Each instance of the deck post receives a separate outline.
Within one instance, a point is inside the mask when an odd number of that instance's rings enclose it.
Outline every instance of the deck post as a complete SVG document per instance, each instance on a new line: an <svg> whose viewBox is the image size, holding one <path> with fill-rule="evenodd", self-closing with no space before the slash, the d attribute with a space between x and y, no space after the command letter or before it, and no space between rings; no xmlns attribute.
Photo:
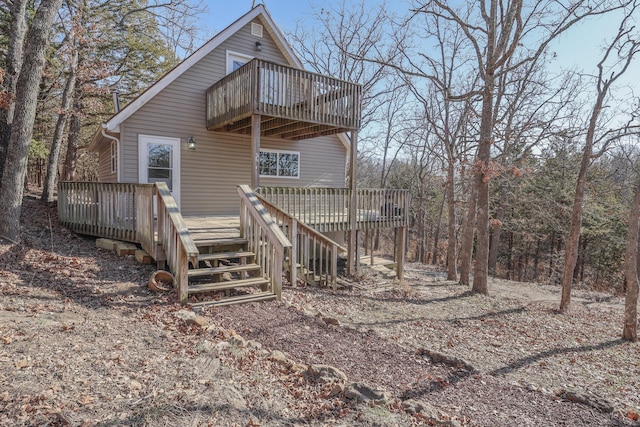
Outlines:
<svg viewBox="0 0 640 427"><path fill-rule="evenodd" d="M350 189L351 193L349 209L349 221L348 244L348 273L353 274L358 271L357 255L356 251L357 241L356 231L357 225L357 203L356 180L357 139L358 137L358 130L351 131L350 158L350 168L349 172L350 180Z"/></svg>
<svg viewBox="0 0 640 427"><path fill-rule="evenodd" d="M396 246L396 276L401 284L404 282L404 267L406 250L405 246L406 246L407 226L403 226L396 229L397 233Z"/></svg>
<svg viewBox="0 0 640 427"><path fill-rule="evenodd" d="M298 223L294 218L291 224L290 231L288 238L293 245L292 248L289 248L289 263L290 283L292 287L297 287L297 274L298 264L297 253L298 249L299 241L297 237L298 231Z"/></svg>
<svg viewBox="0 0 640 427"><path fill-rule="evenodd" d="M259 187L259 165L260 145L261 123L261 116L258 114L252 114L252 122L251 131L252 141L251 145L252 149L252 161L251 184L251 189L254 190Z"/></svg>

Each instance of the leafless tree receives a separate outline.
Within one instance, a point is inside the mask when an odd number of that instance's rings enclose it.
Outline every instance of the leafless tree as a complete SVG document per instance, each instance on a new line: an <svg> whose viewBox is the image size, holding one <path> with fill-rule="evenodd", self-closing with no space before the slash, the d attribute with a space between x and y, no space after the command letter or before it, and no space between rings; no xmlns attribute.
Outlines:
<svg viewBox="0 0 640 427"><path fill-rule="evenodd" d="M561 282L562 286L562 295L559 310L564 313L568 311L570 306L572 282L577 259L585 191L589 166L593 159L602 156L615 141L632 132L637 132L640 127L636 120L636 112L631 114L629 120L621 125L617 126L612 123L612 115L606 116L604 113L611 95L612 87L628 69L633 59L640 50L640 36L632 24L638 5L637 0L626 4L623 17L616 35L605 50L597 68L595 98L589 114L584 145L573 203L570 232L566 240L564 263Z"/></svg>
<svg viewBox="0 0 640 427"><path fill-rule="evenodd" d="M493 192L488 264L489 274L495 275L503 225L504 214L509 204L513 189L523 173L522 169L536 146L540 147L549 138L561 131L567 131L567 121L574 108L573 100L579 95L579 85L570 73L561 77L550 78L543 61L527 63L510 74L501 74L496 83L496 100L494 108L494 139L492 154L496 175L493 180L494 188ZM545 55L553 59L554 54Z"/></svg>
<svg viewBox="0 0 640 427"><path fill-rule="evenodd" d="M638 179L635 188L635 194L631 205L629 217L629 225L627 237L624 268L625 278L627 287L625 301L625 317L622 338L629 341L638 341L637 329L638 321L638 295L639 291L638 272L638 253L640 218L640 179Z"/></svg>
<svg viewBox="0 0 640 427"><path fill-rule="evenodd" d="M389 59L397 48L387 40L385 30L390 19L387 12L383 6L372 8L366 1L350 4L343 0L336 8L320 7L316 12L317 24L299 23L294 31L287 34L294 48L304 63L317 72L339 78L347 81L356 82L362 85L362 128L366 128L369 122L374 120L379 108L384 103L393 87L385 84L388 73L383 65L365 61L361 58L381 55Z"/></svg>
<svg viewBox="0 0 640 427"><path fill-rule="evenodd" d="M7 103L6 108L0 108L0 183L2 179L8 148L15 106L17 80L19 76L23 61L23 45L27 30L26 13L27 0L6 1L9 8L10 23L9 35L6 58L5 59L5 72L3 84L3 88L7 98Z"/></svg>
<svg viewBox="0 0 640 427"><path fill-rule="evenodd" d="M19 221L22 202L22 195L28 156L28 152L33 132L39 88L45 63L45 56L52 24L62 0L42 0L37 9L30 27L25 37L23 57L28 59L23 65L19 75L16 87L16 101L11 133L0 190L0 199L6 210L0 218L0 237L15 243L19 240Z"/></svg>
<svg viewBox="0 0 640 427"><path fill-rule="evenodd" d="M467 123L472 110L472 105L469 99L455 100L450 97L451 87L468 84L473 87L473 74L466 81L458 74L458 69L464 66L466 60L462 47L464 36L458 27L447 22L442 22L431 15L427 15L426 29L436 42L437 48L424 66L415 62L412 64L418 72L424 75L430 75L431 79L421 79L404 76L407 84L424 109L426 121L439 142L446 170L445 195L447 210L447 280L457 281L456 184L459 180L456 175L456 165L464 158L468 147L464 143L467 139ZM437 233L434 245L434 263L437 250Z"/></svg>
<svg viewBox="0 0 640 427"><path fill-rule="evenodd" d="M492 162L492 146L495 140L494 130L495 126L496 86L502 75L509 75L524 66L539 61L551 41L586 17L605 13L613 9L610 1L565 1L531 2L526 4L521 0L504 1L490 0L470 2L455 6L448 2L436 0L416 2L411 19L405 24L410 26L417 17L428 15L440 21L455 24L465 36L468 48L478 76L478 87L466 92L463 88L451 88L450 99L462 99L476 96L480 98L480 122L477 158L474 166L475 184L477 193L476 216L476 260L474 270L473 291L487 295L489 237L489 185L495 173ZM423 74L415 64L420 60L429 61L429 55L425 52L412 55L406 50L401 64L390 64L408 74L434 80L433 73Z"/></svg>

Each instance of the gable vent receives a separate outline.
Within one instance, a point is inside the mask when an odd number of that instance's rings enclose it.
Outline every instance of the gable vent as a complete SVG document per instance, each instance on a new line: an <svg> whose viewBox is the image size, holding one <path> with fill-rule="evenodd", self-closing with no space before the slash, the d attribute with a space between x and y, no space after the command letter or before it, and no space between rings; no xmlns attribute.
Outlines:
<svg viewBox="0 0 640 427"><path fill-rule="evenodd" d="M253 22L251 24L251 33L254 37L255 36L262 38L263 36L263 26L260 24Z"/></svg>

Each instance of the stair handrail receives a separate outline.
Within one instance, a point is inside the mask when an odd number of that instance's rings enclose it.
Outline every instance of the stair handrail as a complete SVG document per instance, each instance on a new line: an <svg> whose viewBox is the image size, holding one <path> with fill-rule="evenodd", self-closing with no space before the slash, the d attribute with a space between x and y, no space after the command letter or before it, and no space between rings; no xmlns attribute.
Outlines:
<svg viewBox="0 0 640 427"><path fill-rule="evenodd" d="M283 265L286 251L292 249L292 244L273 219L251 188L247 185L238 185L237 190L240 200L240 236L248 240L248 249L255 253L256 262L261 266L263 274L270 280L271 290L280 301L281 297Z"/></svg>
<svg viewBox="0 0 640 427"><path fill-rule="evenodd" d="M327 271L327 275L331 282L333 289L337 288L337 255L348 252L346 248L297 218L276 205L268 201L264 196L257 194L257 196L261 202L269 211L270 215L274 218L279 219L281 227L287 230L286 235L291 242L296 242L303 243L299 240L306 239L310 236L317 240L321 247L331 248L331 272ZM299 262L303 269L311 270L315 270L315 266L309 266L305 260L298 256L297 251L293 250L290 255L288 265L291 283L295 285L297 278L297 265ZM302 239L297 239L299 234ZM297 250L303 250L298 247Z"/></svg>
<svg viewBox="0 0 640 427"><path fill-rule="evenodd" d="M188 277L189 261L197 267L199 251L192 238L181 214L179 208L166 183L162 182L156 182L157 194L157 219L158 241L165 253L169 267L175 277L179 300L181 304L186 304L188 300Z"/></svg>

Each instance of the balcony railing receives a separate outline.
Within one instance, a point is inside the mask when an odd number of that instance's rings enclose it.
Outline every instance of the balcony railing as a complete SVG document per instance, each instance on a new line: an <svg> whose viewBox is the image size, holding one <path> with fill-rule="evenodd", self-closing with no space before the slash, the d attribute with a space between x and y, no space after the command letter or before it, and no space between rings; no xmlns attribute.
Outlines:
<svg viewBox="0 0 640 427"><path fill-rule="evenodd" d="M351 198L351 190L346 188L328 188L308 187L304 188L282 187L261 187L256 190L262 197L280 209L320 232L345 231L349 230L350 225L349 216L349 206ZM385 228L405 227L409 225L410 194L408 190L390 189L356 189L356 225L358 230Z"/></svg>
<svg viewBox="0 0 640 427"><path fill-rule="evenodd" d="M250 133L251 125L251 115L256 114L261 115L261 136L271 136L290 139L303 139L355 130L360 128L361 89L360 85L262 60L254 59L217 82L207 90L207 129L241 133Z"/></svg>

